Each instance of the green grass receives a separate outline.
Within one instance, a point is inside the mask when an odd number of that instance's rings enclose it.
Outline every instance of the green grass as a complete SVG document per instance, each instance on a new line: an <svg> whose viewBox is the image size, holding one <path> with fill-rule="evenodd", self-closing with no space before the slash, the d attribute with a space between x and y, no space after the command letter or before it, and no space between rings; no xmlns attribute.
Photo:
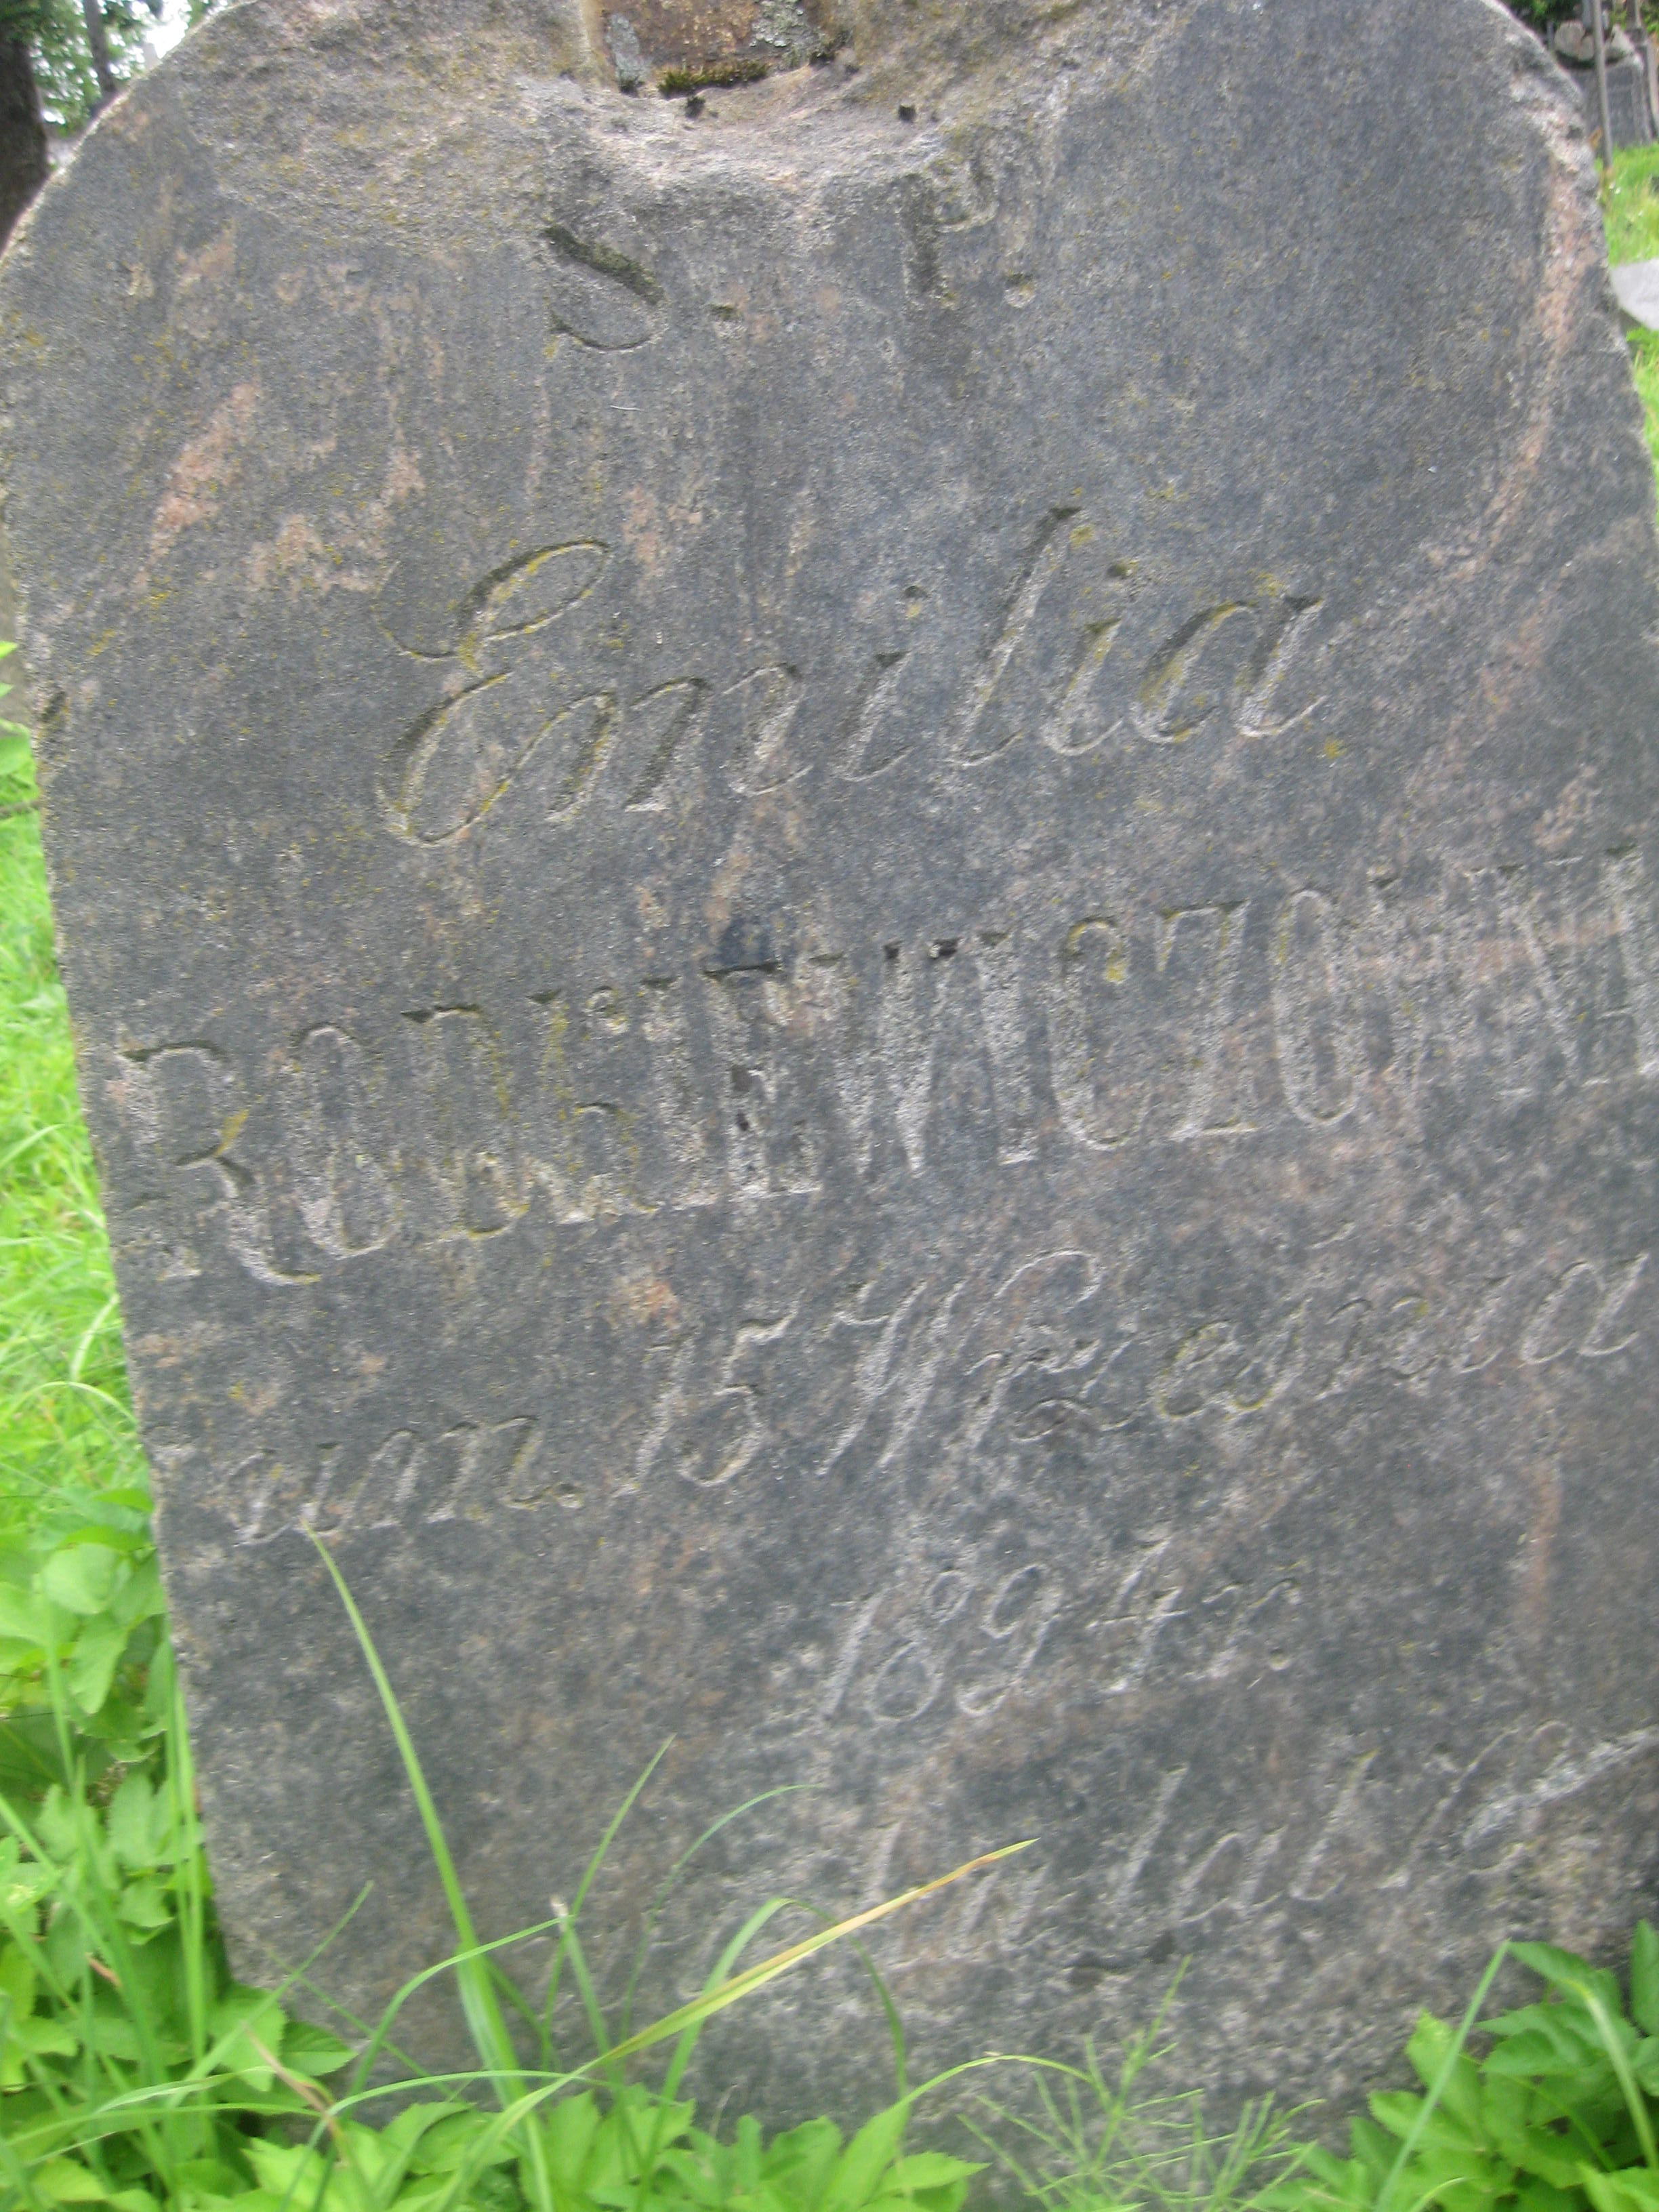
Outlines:
<svg viewBox="0 0 1659 2212"><path fill-rule="evenodd" d="M1659 258L1659 144L1618 151L1602 187L1601 199L1610 262L1616 264ZM1659 469L1659 332L1637 331L1630 334L1632 373L1644 410L1649 444Z"/></svg>
<svg viewBox="0 0 1659 2212"><path fill-rule="evenodd" d="M27 1515L46 1489L143 1486L143 1464L127 1396L113 1280L99 1206L92 1154L75 1093L69 1024L53 954L52 927L30 781L18 739L0 738L0 1516Z"/></svg>

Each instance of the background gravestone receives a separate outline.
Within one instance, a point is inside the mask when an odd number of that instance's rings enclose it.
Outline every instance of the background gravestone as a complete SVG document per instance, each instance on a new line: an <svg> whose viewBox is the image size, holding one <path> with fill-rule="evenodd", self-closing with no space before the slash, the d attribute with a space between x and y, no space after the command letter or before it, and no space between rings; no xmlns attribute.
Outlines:
<svg viewBox="0 0 1659 2212"><path fill-rule="evenodd" d="M999 2043L1066 2049L1146 2018L1185 1953L1194 2067L1216 2085L1352 2081L1511 1930L1594 1947L1652 1899L1659 1745L1652 1691L1659 939L1654 499L1571 94L1533 39L1478 0L1429 43L1407 0L1339 13L1296 0L863 9L853 54L683 109L615 90L599 25L542 0L245 0L123 100L30 216L0 277L8 532L36 703L47 836L85 1102L100 1152L221 1899L245 1972L298 1960L374 1880L325 1977L367 2011L447 1939L386 1729L306 1528L334 1546L403 1697L481 1918L492 1933L544 1917L653 1751L677 1740L591 1900L592 1952L613 1996L666 1869L720 1812L788 1784L707 1848L658 1919L639 2008L692 1989L747 1907L777 1889L842 1911L1020 1835L1038 1849L889 1931L879 1951L927 2066ZM880 2091L882 2035L845 1960L720 2024L704 2073L774 2118ZM458 2023L436 2008L408 2035L459 2054Z"/></svg>

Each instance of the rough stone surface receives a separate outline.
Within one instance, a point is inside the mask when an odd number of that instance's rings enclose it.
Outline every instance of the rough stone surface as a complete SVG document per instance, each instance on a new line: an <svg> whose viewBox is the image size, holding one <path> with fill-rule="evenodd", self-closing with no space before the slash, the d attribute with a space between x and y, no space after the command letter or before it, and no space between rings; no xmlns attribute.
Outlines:
<svg viewBox="0 0 1659 2212"><path fill-rule="evenodd" d="M842 0L631 0L628 13L606 17L606 40L616 81L624 91L640 88L654 70L717 69L733 61L763 64L769 68L799 65L818 55L828 55L848 41L850 32Z"/></svg>
<svg viewBox="0 0 1659 2212"><path fill-rule="evenodd" d="M595 1970L613 1997L646 1927L641 2008L695 1988L744 1911L776 1891L839 1911L1020 1836L1034 1851L891 1929L877 1948L927 2066L1009 2044L1068 2051L1146 2018L1185 1953L1188 2066L1220 2088L1352 2085L1515 1930L1595 1947L1653 1900L1659 1775L1650 1632L1659 1523L1649 1427L1659 1363L1659 728L1654 496L1572 95L1535 40L1479 0L1426 47L1409 0L860 8L856 58L714 98L703 121L608 85L600 23L533 0L246 0L125 97L27 220L0 274L7 521L34 697L64 962L116 1251L221 1897L245 1972L298 1960L374 1881L324 1975L365 2011L444 1945L445 1919L386 1729L307 1528L335 1547L399 1690L486 1929L542 1919L654 1750L676 1741L589 1902ZM702 2077L775 2118L881 2092L880 2024L851 1959L813 1971L710 2033ZM659 1882L719 1813L789 1784L708 1846L649 1926ZM406 2033L441 2054L460 2032L436 2005Z"/></svg>

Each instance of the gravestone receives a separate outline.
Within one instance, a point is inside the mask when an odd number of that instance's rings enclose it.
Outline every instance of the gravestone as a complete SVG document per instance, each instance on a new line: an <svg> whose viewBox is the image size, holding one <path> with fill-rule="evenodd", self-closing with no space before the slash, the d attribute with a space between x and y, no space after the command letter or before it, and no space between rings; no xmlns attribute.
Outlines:
<svg viewBox="0 0 1659 2212"><path fill-rule="evenodd" d="M635 2016L696 1988L746 1911L776 1893L840 1913L1024 1836L1034 1850L888 1927L876 1947L925 2068L1011 2044L1067 2053L1146 2019L1184 1955L1191 2071L1216 2087L1352 2088L1427 2002L1455 2002L1503 1933L1607 1944L1653 1896L1659 1765L1650 1634L1659 1522L1647 1425L1659 1376L1659 701L1653 490L1572 95L1534 40L1481 0L1426 45L1408 0L866 5L839 58L683 106L616 89L600 20L545 0L244 0L122 100L29 216L0 274L6 508L82 1095L99 1152L221 1904L244 1973L298 1963L374 1882L317 1973L363 2013L446 1947L446 1916L375 1698L307 1531L333 1548L398 1689L485 1932L543 1921L653 1752L674 1739L584 1914L606 1996L650 1938ZM882 2094L880 2019L851 1957L817 1966L710 2031L699 2079L774 2118ZM403 2031L429 2057L461 2057L459 2020L434 1992ZM721 1813L781 1790L719 1833L664 1903L668 1870Z"/></svg>
<svg viewBox="0 0 1659 2212"><path fill-rule="evenodd" d="M1635 57L1608 64L1606 71L1608 113L1613 150L1650 143L1654 136L1649 107L1645 67L1641 58ZM1599 97L1594 69L1573 68L1567 78L1579 98L1587 132L1600 131Z"/></svg>

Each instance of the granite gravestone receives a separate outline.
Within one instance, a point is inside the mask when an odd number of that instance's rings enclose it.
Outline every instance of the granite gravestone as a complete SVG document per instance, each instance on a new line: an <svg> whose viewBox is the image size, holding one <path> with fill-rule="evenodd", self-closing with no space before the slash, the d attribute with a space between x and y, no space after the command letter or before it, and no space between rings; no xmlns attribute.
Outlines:
<svg viewBox="0 0 1659 2212"><path fill-rule="evenodd" d="M246 1973L299 1960L374 1881L322 1975L364 2012L445 1945L446 1921L382 1718L307 1530L334 1547L402 1696L484 1927L543 1919L651 1753L676 1741L588 1905L592 1948L613 1996L666 1869L720 1813L789 1784L709 1845L654 1919L639 2010L695 1988L743 1912L775 1890L843 1911L1020 1836L1037 1849L889 1930L880 1953L926 2065L1009 2042L1064 2050L1145 2019L1187 1953L1194 2068L1215 2085L1352 2081L1511 1930L1594 1947L1651 1900L1659 1771L1650 1629L1659 1524L1645 1418L1659 1377L1659 677L1653 493L1573 97L1531 36L1480 0L1426 47L1408 0L868 7L839 59L683 106L616 90L600 27L545 0L245 0L123 100L33 211L0 276L7 511L83 1097L100 1152L221 1901ZM880 2092L882 2036L850 1960L804 1975L710 2033L704 2074L773 2118ZM407 2036L459 2057L458 2021L436 2006Z"/></svg>

